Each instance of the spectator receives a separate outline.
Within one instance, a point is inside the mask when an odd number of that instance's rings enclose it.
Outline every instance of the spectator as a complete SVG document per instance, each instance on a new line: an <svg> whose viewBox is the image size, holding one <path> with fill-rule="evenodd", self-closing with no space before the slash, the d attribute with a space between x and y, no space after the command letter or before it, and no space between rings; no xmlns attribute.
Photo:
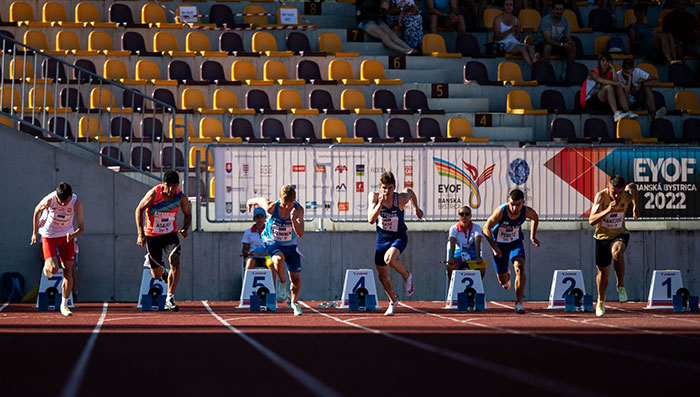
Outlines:
<svg viewBox="0 0 700 397"><path fill-rule="evenodd" d="M356 0L356 18L358 23L358 27L369 35L382 41L385 47L407 55L419 54L419 52L400 39L382 19L382 15L388 8L388 0Z"/></svg>
<svg viewBox="0 0 700 397"><path fill-rule="evenodd" d="M423 31L423 20L415 4L414 0L389 0L386 21L392 27L399 26L402 28L404 41L412 48L418 48L422 45Z"/></svg>
<svg viewBox="0 0 700 397"><path fill-rule="evenodd" d="M436 33L438 25L443 27L456 28L458 33L466 33L466 27L464 18L459 11L457 3L457 0L426 0L421 3L421 12L425 15L424 20L428 20L428 30L432 33Z"/></svg>
<svg viewBox="0 0 700 397"><path fill-rule="evenodd" d="M623 61L621 70L617 71L617 76L622 85L627 97L630 109L636 109L641 108L643 102L644 102L651 118L663 118L668 110L664 107L657 109L652 91L652 86L658 86L658 79L639 68L634 67L634 63L632 59L627 59Z"/></svg>
<svg viewBox="0 0 700 397"><path fill-rule="evenodd" d="M505 0L503 7L504 13L496 17L493 23L494 41L503 44L506 53L517 55L521 55L526 63L530 66L539 59L539 54L535 53L534 45L529 45L524 43L519 40L520 32L520 22L513 14L514 5L513 0Z"/></svg>
<svg viewBox="0 0 700 397"><path fill-rule="evenodd" d="M598 67L591 69L587 77L582 86L580 97L580 105L589 111L599 111L606 112L610 110L614 113L614 121L616 122L623 118L638 118L636 114L629 111L627 99L622 83L618 79L617 75L613 70L612 58L609 52L604 52L599 56ZM623 109L619 110L618 105Z"/></svg>
<svg viewBox="0 0 700 397"><path fill-rule="evenodd" d="M652 62L661 64L665 61L671 64L682 62L678 59L673 37L669 32L655 33L653 29L649 24L644 22L646 16L647 10L646 6L640 4L634 7L634 13L636 21L628 26L628 33L630 40L632 53L643 56Z"/></svg>
<svg viewBox="0 0 700 397"><path fill-rule="evenodd" d="M552 13L543 17L540 23L538 31L535 37L535 51L543 55L544 61L549 63L552 55L565 55L567 59L567 63L572 63L575 61L576 51L575 43L571 37L569 25L567 19L563 17L564 9L564 5L563 0L553 0Z"/></svg>
<svg viewBox="0 0 700 397"><path fill-rule="evenodd" d="M677 55L679 59L685 56L692 56L696 55L698 47L698 33L697 22L692 14L686 11L687 0L676 0L674 10L668 13L664 18L662 22L662 28L663 32L670 33L673 37L677 51Z"/></svg>
<svg viewBox="0 0 700 397"><path fill-rule="evenodd" d="M570 10L575 14L577 21L579 27L583 27L584 25L580 11L577 6L576 1L577 0L564 0L564 5L565 9L569 9ZM541 15L544 15L544 12L541 12Z"/></svg>
<svg viewBox="0 0 700 397"><path fill-rule="evenodd" d="M607 10L610 14L612 18L613 22L613 24L616 24L615 4L615 0L596 0L596 4L599 8Z"/></svg>

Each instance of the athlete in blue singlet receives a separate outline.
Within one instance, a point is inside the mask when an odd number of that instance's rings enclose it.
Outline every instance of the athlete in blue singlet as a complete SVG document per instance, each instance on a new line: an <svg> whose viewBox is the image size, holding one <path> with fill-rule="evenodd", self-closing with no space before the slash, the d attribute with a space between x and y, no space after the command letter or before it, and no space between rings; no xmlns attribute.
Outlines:
<svg viewBox="0 0 700 397"><path fill-rule="evenodd" d="M395 192L396 181L392 172L384 172L380 178L380 191L370 193L369 201L373 204L369 207L368 220L370 224L377 222L377 234L375 258L375 263L381 283L391 302L385 314L392 317L399 302L390 279L387 265L394 269L402 276L407 296L411 296L414 291L412 275L406 269L399 257L401 253L407 246L407 229L404 219L404 208L410 200L415 208L416 215L419 219L423 217L423 211L419 208L416 196L412 189L407 189L399 193Z"/></svg>
<svg viewBox="0 0 700 397"><path fill-rule="evenodd" d="M297 246L297 238L304 234L304 208L296 201L296 190L290 185L284 185L280 191L280 199L274 202L270 201L263 197L255 198L248 200L247 205L250 211L256 205L264 209L271 215L267 220L264 230L261 235L262 240L268 253L272 259L274 268L278 275L281 284L286 284L284 268L285 264L291 283L291 304L295 316L303 315L298 301L301 285L301 265L300 256Z"/></svg>
<svg viewBox="0 0 700 397"><path fill-rule="evenodd" d="M515 281L515 288L516 298L515 309L517 313L524 314L525 310L522 304L526 281L525 268L525 253L523 243L523 234L521 230L521 226L527 218L532 220L530 238L535 248L540 246L539 240L535 237L538 225L538 215L533 209L524 205L524 193L519 189L515 189L510 192L508 203L499 206L489 218L483 228L484 235L495 240L497 247L493 249L495 266L499 282L506 291L511 286L508 265L509 261L513 262L516 276Z"/></svg>

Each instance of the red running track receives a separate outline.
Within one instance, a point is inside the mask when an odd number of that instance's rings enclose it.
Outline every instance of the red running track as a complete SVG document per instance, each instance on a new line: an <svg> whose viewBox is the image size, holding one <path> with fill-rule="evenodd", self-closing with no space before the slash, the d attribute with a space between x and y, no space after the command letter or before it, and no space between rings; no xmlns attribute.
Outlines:
<svg viewBox="0 0 700 397"><path fill-rule="evenodd" d="M695 376L700 376L700 316L694 313L675 314L668 310L645 310L642 303L608 303L606 317L596 318L592 313L566 313L562 310L546 310L546 303L526 302L527 315L515 315L511 303L489 302L486 313L464 313L443 309L443 302L406 302L393 318L377 313L352 313L339 309L319 309L317 302L306 302L303 317L294 317L286 306L273 313L254 313L236 308L237 302L197 302L180 302L181 312L141 312L131 303L109 303L105 311L102 303L81 303L69 319L56 312L37 312L32 305L11 304L0 312L1 391L31 396L114 396L148 395L161 396L200 395L209 391L231 396L246 392L300 395L414 395L420 393L488 393L492 395L519 392L528 395L623 395L684 392L698 388ZM94 330L102 316L101 328Z"/></svg>

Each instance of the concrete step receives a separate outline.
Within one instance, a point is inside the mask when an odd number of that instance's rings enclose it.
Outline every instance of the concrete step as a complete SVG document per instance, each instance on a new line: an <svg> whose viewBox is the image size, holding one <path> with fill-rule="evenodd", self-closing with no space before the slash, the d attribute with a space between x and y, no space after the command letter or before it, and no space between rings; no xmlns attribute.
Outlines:
<svg viewBox="0 0 700 397"><path fill-rule="evenodd" d="M429 99L428 101L431 109L440 109L445 110L446 113L466 113L489 112L489 102L488 98L445 98L443 99L437 98L435 99Z"/></svg>

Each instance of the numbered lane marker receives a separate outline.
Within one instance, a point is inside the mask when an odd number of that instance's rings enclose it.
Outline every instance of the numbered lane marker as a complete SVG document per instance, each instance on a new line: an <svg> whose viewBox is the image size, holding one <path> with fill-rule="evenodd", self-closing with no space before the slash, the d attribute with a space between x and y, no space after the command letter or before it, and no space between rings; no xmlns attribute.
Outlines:
<svg viewBox="0 0 700 397"><path fill-rule="evenodd" d="M586 292L581 270L555 270L553 276L550 292L548 309L565 309L565 296L570 293L575 289L580 289L585 296Z"/></svg>
<svg viewBox="0 0 700 397"><path fill-rule="evenodd" d="M673 297L680 288L683 288L683 284L681 274L679 270L654 270L649 293L647 309L668 308L673 308Z"/></svg>
<svg viewBox="0 0 700 397"><path fill-rule="evenodd" d="M356 294L358 289L362 288L366 291L365 295L372 295L377 296L375 281L373 270L369 269L348 269L346 272L342 296L342 302L339 308L349 308L349 294ZM379 308L378 301L376 308Z"/></svg>
<svg viewBox="0 0 700 397"><path fill-rule="evenodd" d="M38 310L40 307L39 300L40 294L46 294L48 289L55 293L56 299L60 296L63 279L63 269L59 269L58 273L54 274L51 278L47 278L42 271L38 293L36 307ZM74 307L73 297L71 292L66 305L70 308ZM56 307L53 309L58 310L58 308ZM55 304L60 304L60 301Z"/></svg>
<svg viewBox="0 0 700 397"><path fill-rule="evenodd" d="M161 296L165 296L167 293L167 284L161 280L157 280L153 278L149 269L143 269L142 277L139 291L137 308L142 308L142 299L143 295L149 295L154 296L155 290L159 290ZM152 306L157 306L157 302L152 302Z"/></svg>
<svg viewBox="0 0 700 397"><path fill-rule="evenodd" d="M484 294L483 283L481 277L481 273L477 270L456 270L452 272L452 277L450 281L445 309L458 309L458 295L467 291L467 289L473 289L476 294Z"/></svg>
<svg viewBox="0 0 700 397"><path fill-rule="evenodd" d="M266 293L276 294L275 286L273 282L271 270L267 269L250 269L245 271L243 282L243 286L240 298L240 303L238 308L250 308L250 299L251 295L255 294L257 295L259 288L263 287L267 289ZM266 302L262 302L263 306Z"/></svg>

